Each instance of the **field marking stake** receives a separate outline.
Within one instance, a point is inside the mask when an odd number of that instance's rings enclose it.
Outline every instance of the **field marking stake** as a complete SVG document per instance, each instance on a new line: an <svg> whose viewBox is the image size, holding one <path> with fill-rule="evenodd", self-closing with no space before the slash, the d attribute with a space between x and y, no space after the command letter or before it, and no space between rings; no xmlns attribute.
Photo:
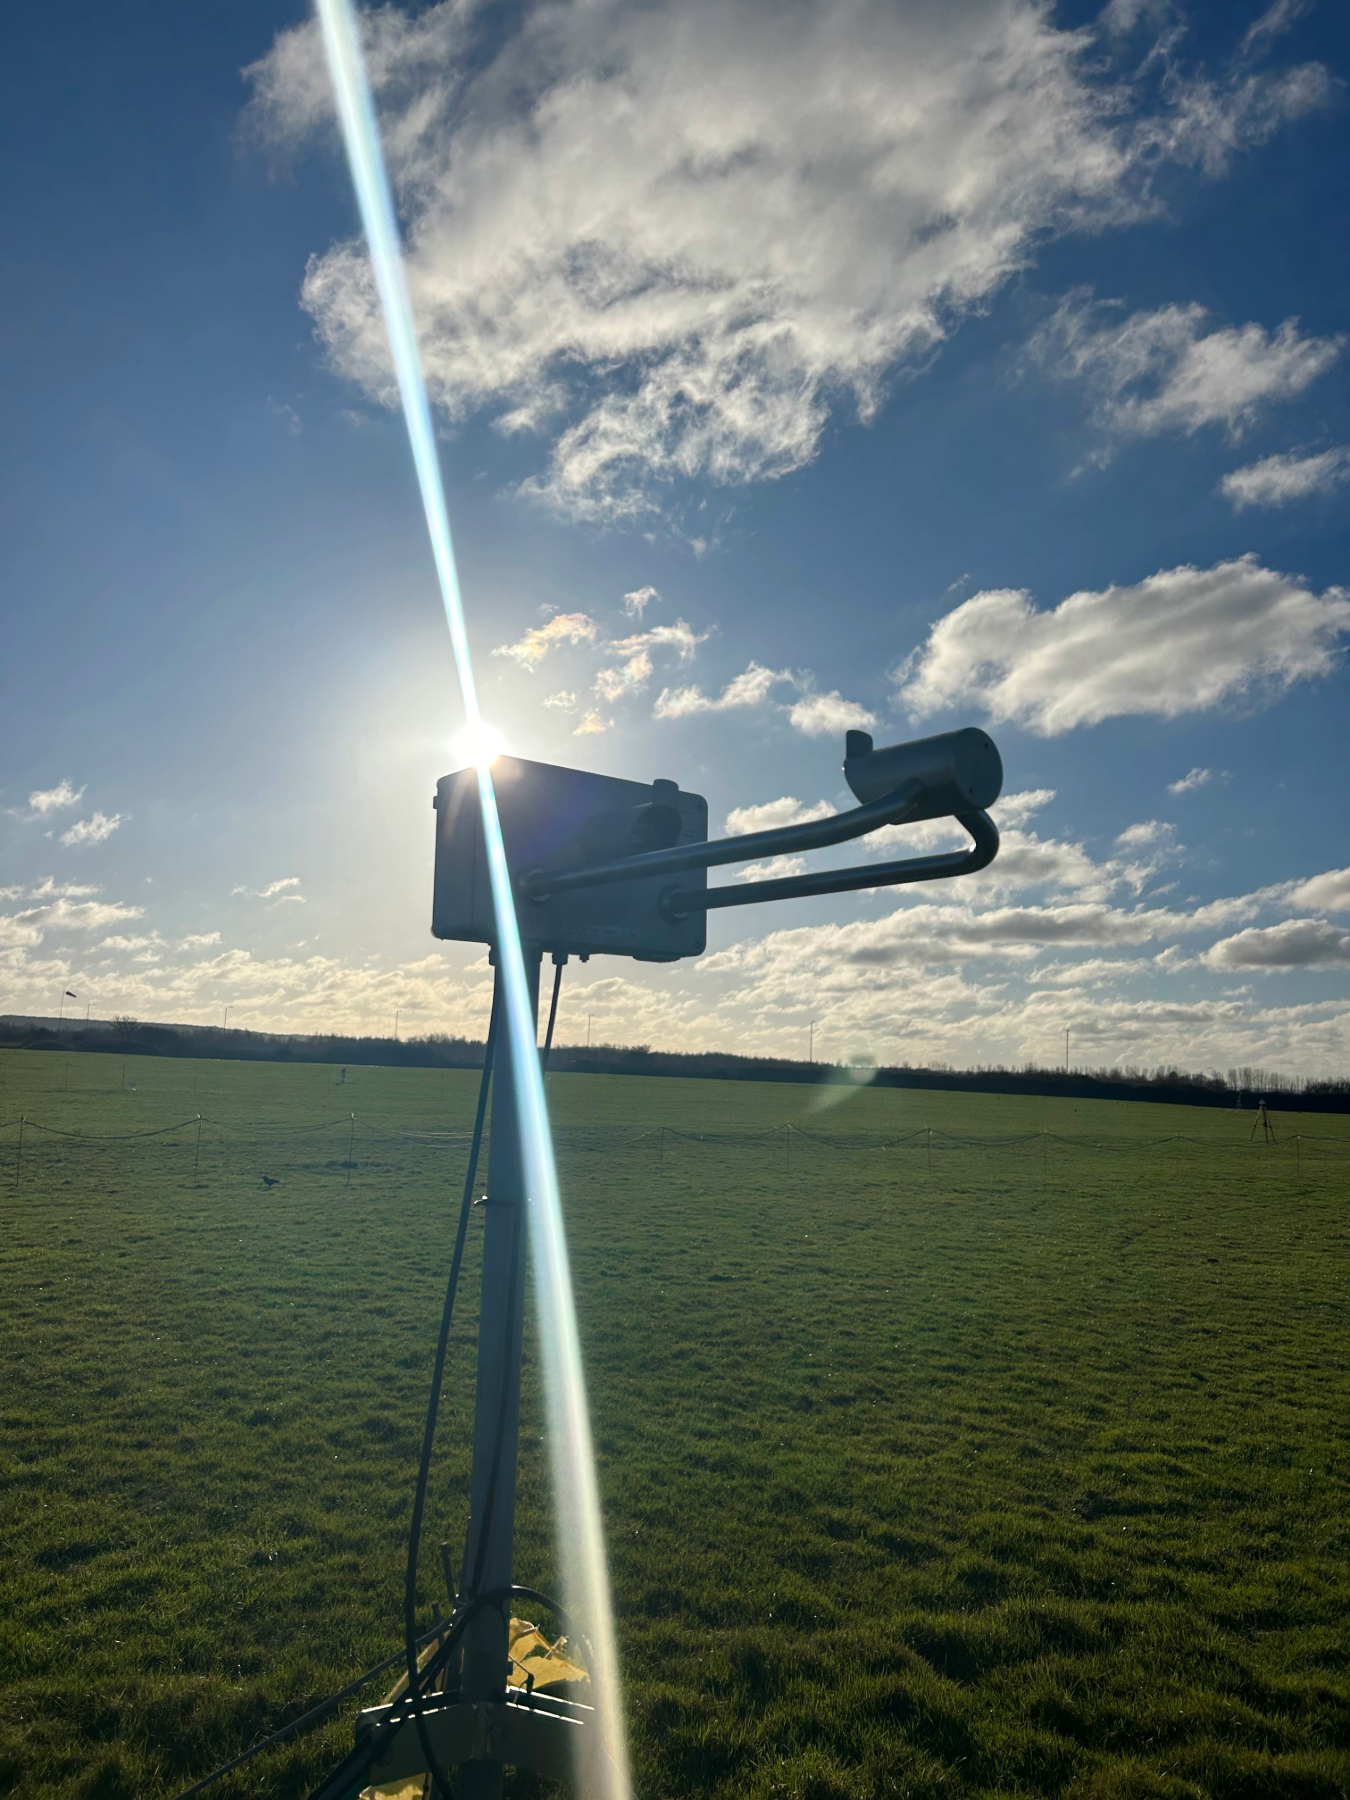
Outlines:
<svg viewBox="0 0 1350 1800"><path fill-rule="evenodd" d="M927 1171L930 1178L932 1171L932 1138L933 1134L931 1126L927 1130Z"/></svg>
<svg viewBox="0 0 1350 1800"><path fill-rule="evenodd" d="M349 1141L349 1155L347 1161L347 1172L345 1186L349 1188L354 1157L354 1140L355 1116L354 1111L350 1116L351 1121Z"/></svg>
<svg viewBox="0 0 1350 1800"><path fill-rule="evenodd" d="M664 1175L664 1148L665 1128L663 1125L660 1129L659 1166L659 1177L663 1179Z"/></svg>
<svg viewBox="0 0 1350 1800"><path fill-rule="evenodd" d="M25 1116L21 1115L19 1126L18 1143L16 1165L15 1185L17 1190L21 1173L22 1155Z"/></svg>
<svg viewBox="0 0 1350 1800"><path fill-rule="evenodd" d="M202 1119L200 1113L197 1117L197 1131L194 1158L194 1184L197 1179L202 1129Z"/></svg>

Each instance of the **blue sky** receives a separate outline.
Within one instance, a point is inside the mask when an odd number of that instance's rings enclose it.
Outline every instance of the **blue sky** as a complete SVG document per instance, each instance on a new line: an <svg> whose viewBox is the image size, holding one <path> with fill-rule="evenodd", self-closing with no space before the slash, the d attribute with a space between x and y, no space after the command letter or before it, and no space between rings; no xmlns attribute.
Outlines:
<svg viewBox="0 0 1350 1800"><path fill-rule="evenodd" d="M404 226L485 708L517 753L698 788L732 829L843 805L842 731L870 720L879 743L973 721L995 734L1007 768L1003 856L975 881L720 915L702 962L657 970L603 958L568 972L560 1035L663 1045L802 1053L814 1018L818 1054L918 1061L1055 1060L1068 1026L1075 1063L1350 1069L1350 863L1342 782L1350 565L1348 52L1344 12L1328 3L1257 6L768 3L496 7L449 1L375 15L368 43ZM452 663L313 28L303 7L30 11L14 32L2 82L3 376L0 1010L80 1011L311 1030L482 1030L488 989L481 956L429 940L431 797L460 723Z"/></svg>

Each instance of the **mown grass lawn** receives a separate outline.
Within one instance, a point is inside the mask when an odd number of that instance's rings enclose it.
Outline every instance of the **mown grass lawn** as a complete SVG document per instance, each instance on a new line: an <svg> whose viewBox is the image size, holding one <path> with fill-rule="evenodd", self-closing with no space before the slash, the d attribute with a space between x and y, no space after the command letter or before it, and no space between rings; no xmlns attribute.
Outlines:
<svg viewBox="0 0 1350 1800"><path fill-rule="evenodd" d="M1276 1117L1279 1146L1249 1145L1250 1114L1132 1105L865 1090L821 1113L807 1089L768 1085L554 1075L550 1080L599 1453L639 1795L854 1795L1343 1796L1350 1784L1350 1355L1346 1345L1350 1120ZM249 1065L0 1053L0 1542L0 1787L30 1796L166 1797L398 1646L404 1540L434 1331L463 1171L463 1143L477 1078L429 1071ZM426 1606L437 1595L435 1542L463 1532L477 1272L470 1262L452 1354L424 1562ZM533 1355L529 1356L517 1578L553 1585L547 1471ZM300 1795L350 1743L350 1707L326 1729L222 1782L219 1793Z"/></svg>

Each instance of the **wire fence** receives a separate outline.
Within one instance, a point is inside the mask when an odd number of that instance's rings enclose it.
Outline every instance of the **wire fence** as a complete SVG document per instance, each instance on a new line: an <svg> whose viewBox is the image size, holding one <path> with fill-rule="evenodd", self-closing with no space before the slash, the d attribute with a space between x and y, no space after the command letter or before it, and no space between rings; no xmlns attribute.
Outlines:
<svg viewBox="0 0 1350 1800"><path fill-rule="evenodd" d="M561 1156L639 1154L659 1177L706 1168L705 1152L758 1154L789 1176L828 1159L938 1171L972 1155L1047 1174L1080 1158L1194 1165L1196 1151L1205 1158L1244 1159L1252 1168L1288 1165L1291 1173L1345 1172L1350 1155L1350 1135L1255 1128L1249 1135L1174 1133L1157 1136L1076 1134L1043 1130L983 1133L917 1125L902 1131L831 1130L789 1123L755 1129L609 1125L561 1126L553 1134ZM27 1183L71 1181L99 1170L116 1187L133 1180L208 1182L244 1178L269 1187L296 1178L322 1179L350 1188L354 1179L446 1174L447 1154L468 1150L470 1129L396 1126L351 1113L310 1122L245 1121L194 1115L167 1125L126 1132L91 1132L55 1125L25 1114L0 1121L0 1179L13 1190Z"/></svg>

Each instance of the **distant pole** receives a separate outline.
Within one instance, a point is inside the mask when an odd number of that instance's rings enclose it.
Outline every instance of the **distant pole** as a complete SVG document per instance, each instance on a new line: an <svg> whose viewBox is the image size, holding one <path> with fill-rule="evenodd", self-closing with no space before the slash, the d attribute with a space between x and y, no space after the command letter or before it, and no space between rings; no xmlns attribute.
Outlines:
<svg viewBox="0 0 1350 1800"><path fill-rule="evenodd" d="M808 1062L813 1064L814 1060L813 1046L816 1021L810 1021L809 1034Z"/></svg>
<svg viewBox="0 0 1350 1800"><path fill-rule="evenodd" d="M87 1001L86 1012L86 1023L88 1023L90 1018L90 1013L91 1003Z"/></svg>
<svg viewBox="0 0 1350 1800"><path fill-rule="evenodd" d="M228 1028L228 1016L231 1006L227 1005L224 1010L223 1030Z"/></svg>
<svg viewBox="0 0 1350 1800"><path fill-rule="evenodd" d="M399 1034L399 1019L401 1009L396 1009L394 1024L394 1039L397 1043Z"/></svg>
<svg viewBox="0 0 1350 1800"><path fill-rule="evenodd" d="M1065 1070L1066 1076L1069 1071L1069 1042L1070 1032L1067 1026L1065 1029Z"/></svg>
<svg viewBox="0 0 1350 1800"><path fill-rule="evenodd" d="M195 1184L198 1173L202 1127L202 1117L197 1115L197 1128L193 1175Z"/></svg>
<svg viewBox="0 0 1350 1800"><path fill-rule="evenodd" d="M586 1046L589 1050L591 1046L591 1030L593 1015L587 1014L587 1033Z"/></svg>

